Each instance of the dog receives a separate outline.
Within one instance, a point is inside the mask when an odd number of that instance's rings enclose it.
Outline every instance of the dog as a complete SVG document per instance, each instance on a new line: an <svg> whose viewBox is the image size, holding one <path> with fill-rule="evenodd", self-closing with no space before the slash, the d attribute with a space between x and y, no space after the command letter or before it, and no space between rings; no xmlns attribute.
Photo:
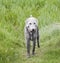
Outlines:
<svg viewBox="0 0 60 63"><path fill-rule="evenodd" d="M36 54L35 53L35 49L36 41L37 41L38 48L40 48L39 41L39 33L38 24L38 20L34 17L31 15L30 17L26 19L25 23L24 32L26 42L27 50L27 57L30 57L30 42L31 40L33 44L32 55Z"/></svg>

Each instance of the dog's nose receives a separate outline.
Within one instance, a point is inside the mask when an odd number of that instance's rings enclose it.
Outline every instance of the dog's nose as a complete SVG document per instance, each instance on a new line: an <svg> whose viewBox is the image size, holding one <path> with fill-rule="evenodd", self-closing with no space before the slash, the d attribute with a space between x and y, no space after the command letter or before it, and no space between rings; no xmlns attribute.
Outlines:
<svg viewBox="0 0 60 63"><path fill-rule="evenodd" d="M31 30L34 31L34 29Z"/></svg>

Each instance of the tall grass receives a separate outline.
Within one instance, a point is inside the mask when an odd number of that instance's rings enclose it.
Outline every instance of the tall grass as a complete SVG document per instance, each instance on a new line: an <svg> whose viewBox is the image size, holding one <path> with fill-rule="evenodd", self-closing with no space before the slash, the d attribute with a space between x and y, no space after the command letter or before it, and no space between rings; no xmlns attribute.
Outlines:
<svg viewBox="0 0 60 63"><path fill-rule="evenodd" d="M44 63L44 62L48 63L49 60L49 63L53 62L54 63L58 62L56 63L58 63L60 60L59 61L60 57L58 55L60 54L58 52L60 51L59 46L60 42L59 44L60 40L60 27L54 26L56 25L52 26L50 24L58 23L56 22L60 23L60 0L51 0L53 1L49 0L24 0L26 1L22 0L0 0L0 63L21 63L19 62L24 63L34 63L32 62L37 63L41 63L39 62ZM40 31L40 35L41 47L42 47L41 49L43 49L43 53L41 52L42 55L40 56L40 49L39 48L38 53L39 55L38 55L27 60L25 57L26 51L26 49L24 37L24 27L26 18L27 18L31 15L32 15L38 19L38 24ZM48 55L53 55L53 53L56 51L57 51L55 55L54 55L53 59L50 58L52 57ZM48 50L51 46L53 49L54 50L56 46L57 48L55 51L50 50ZM57 57L58 57L58 61L56 60L56 62L53 60L55 59L57 58L54 58L56 55L57 54L58 54ZM45 61L45 56L47 60L48 57L48 62L46 59ZM46 49L47 47L47 50L44 50ZM34 60L38 59L37 60L37 61ZM53 47L54 44L54 49ZM51 54L50 53L51 51ZM42 59L41 57L42 56Z"/></svg>

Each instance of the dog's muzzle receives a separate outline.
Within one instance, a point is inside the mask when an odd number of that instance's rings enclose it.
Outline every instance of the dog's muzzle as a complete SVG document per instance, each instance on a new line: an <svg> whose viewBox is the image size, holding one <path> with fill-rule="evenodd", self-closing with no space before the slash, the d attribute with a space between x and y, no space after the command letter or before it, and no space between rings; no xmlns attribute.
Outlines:
<svg viewBox="0 0 60 63"><path fill-rule="evenodd" d="M31 33L33 33L37 30L33 29L32 28Z"/></svg>

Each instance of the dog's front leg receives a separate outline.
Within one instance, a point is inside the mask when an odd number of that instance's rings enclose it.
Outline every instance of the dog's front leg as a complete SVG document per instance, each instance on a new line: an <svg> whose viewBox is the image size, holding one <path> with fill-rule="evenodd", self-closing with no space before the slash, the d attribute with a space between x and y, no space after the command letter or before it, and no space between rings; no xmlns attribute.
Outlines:
<svg viewBox="0 0 60 63"><path fill-rule="evenodd" d="M30 57L30 39L28 37L27 42L27 57Z"/></svg>
<svg viewBox="0 0 60 63"><path fill-rule="evenodd" d="M35 53L35 50L36 40L35 38L33 41L33 46L32 55L36 54Z"/></svg>

